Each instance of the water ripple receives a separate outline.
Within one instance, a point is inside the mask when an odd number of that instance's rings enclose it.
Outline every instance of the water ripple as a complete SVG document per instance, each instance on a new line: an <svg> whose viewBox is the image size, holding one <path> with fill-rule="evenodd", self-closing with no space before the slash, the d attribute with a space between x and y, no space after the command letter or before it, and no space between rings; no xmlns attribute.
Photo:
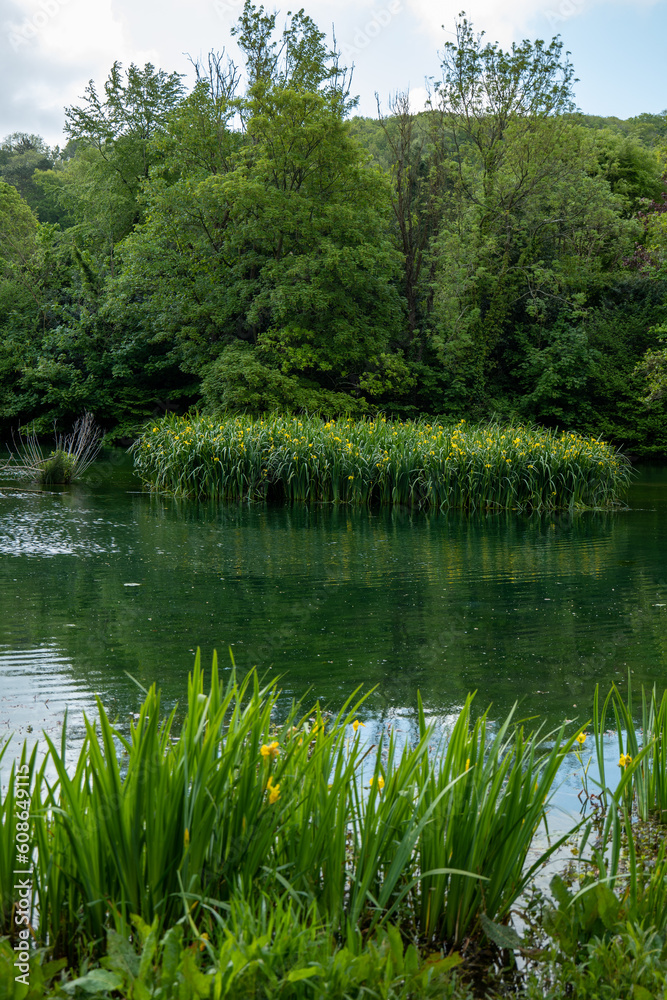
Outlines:
<svg viewBox="0 0 667 1000"><path fill-rule="evenodd" d="M44 558L65 555L91 555L114 551L116 547L113 539L102 545L91 536L91 525L83 516L73 516L70 511L66 518L53 513L37 512L33 510L14 511L0 518L0 555L22 556L26 555Z"/></svg>

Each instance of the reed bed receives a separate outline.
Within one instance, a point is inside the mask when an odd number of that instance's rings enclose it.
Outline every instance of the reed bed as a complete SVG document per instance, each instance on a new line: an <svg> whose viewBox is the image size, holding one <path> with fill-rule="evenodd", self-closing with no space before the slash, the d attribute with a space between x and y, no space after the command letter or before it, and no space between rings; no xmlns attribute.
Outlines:
<svg viewBox="0 0 667 1000"><path fill-rule="evenodd" d="M566 969L565 984L584 975L590 949L618 936L659 935L654 968L667 974L667 853L664 848L666 699L642 692L642 729L635 727L631 691L625 700L614 686L604 701L594 692L592 739L602 765L605 722L613 713L619 733L619 764L610 787L599 768L607 804L537 856L535 840L564 760L581 757L588 729L525 732L513 713L492 727L485 713L474 717L469 695L444 743L437 743L419 702L418 727L412 743L398 743L392 731L371 744L364 723L365 698L354 693L335 716L295 703L278 724L278 688L261 684L256 671L222 680L215 657L208 686L197 655L183 714L161 713L159 692L152 687L127 735L114 727L100 703L97 724L86 722L86 738L76 760L66 761L66 727L58 746L45 735L47 754L24 750L17 761L8 761L8 741L0 747L0 993L18 997L80 995L287 998L381 996L388 1000L471 999L453 971L478 947L523 948L518 935L508 924L518 902L550 855L578 832L577 876L554 876L539 926L552 942L552 965L539 971L536 988ZM14 946L26 915L30 932L30 992L15 992ZM652 820L658 855L645 861L638 838L644 828L632 816Z"/></svg>
<svg viewBox="0 0 667 1000"><path fill-rule="evenodd" d="M618 506L629 483L629 464L614 448L600 440L533 427L436 423L346 419L326 421L316 417L271 416L262 418L239 416L218 420L201 416L179 417L170 415L150 425L133 447L136 471L148 488L178 496L234 500L249 499L361 504L395 504L436 509L598 509Z"/></svg>
<svg viewBox="0 0 667 1000"><path fill-rule="evenodd" d="M174 735L174 714L162 716L158 691L150 690L128 737L114 729L100 703L98 725L88 722L86 739L75 762L65 761L65 735L59 748L46 735L52 781L30 761L30 837L33 865L32 923L37 941L76 964L90 947L101 947L110 929L127 937L137 919L163 930L183 922L190 936L214 938L233 900L286 899L314 914L331 932L344 935L351 927L365 935L397 923L407 937L454 947L481 933L481 918L503 922L535 867L526 867L528 851L543 814L559 766L574 741L563 732L526 735L509 717L492 740L488 737L485 717L473 723L468 698L446 748L438 748L421 712L417 744L399 747L393 734L373 748L364 738L363 699L351 698L334 718L325 718L317 705L307 712L296 704L280 727L273 724L279 690L262 687L254 671L239 683L234 675L224 684L214 662L208 690L198 660L189 681L187 712L179 735ZM14 769L2 776L8 789L1 816L0 843L3 871L11 862L16 838ZM12 876L3 877L2 934L13 934Z"/></svg>

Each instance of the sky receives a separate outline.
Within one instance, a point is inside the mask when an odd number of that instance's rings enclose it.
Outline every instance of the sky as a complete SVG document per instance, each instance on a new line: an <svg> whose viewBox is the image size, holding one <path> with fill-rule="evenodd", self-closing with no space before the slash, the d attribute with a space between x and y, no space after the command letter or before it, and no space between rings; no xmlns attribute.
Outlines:
<svg viewBox="0 0 667 1000"><path fill-rule="evenodd" d="M561 36L576 71L575 99L584 113L627 118L644 112L659 113L667 108L667 75L664 71L667 33L667 0L487 0L456 0L455 4L422 0L298 0L329 37L333 28L346 65L354 64L353 92L360 97L358 114L376 115L376 92L385 111L393 93L410 91L416 108L424 100L426 79L438 79L443 43L453 39L457 16L462 7L476 30L505 47L522 40ZM186 85L193 79L188 54L197 59L212 49L237 53L230 29L243 8L241 0L59 0L0 0L0 139L15 131L39 134L51 145L63 145L64 107L77 104L91 78L100 90L114 61L142 66L147 62L166 71L184 73ZM286 12L298 5L270 1L264 6Z"/></svg>

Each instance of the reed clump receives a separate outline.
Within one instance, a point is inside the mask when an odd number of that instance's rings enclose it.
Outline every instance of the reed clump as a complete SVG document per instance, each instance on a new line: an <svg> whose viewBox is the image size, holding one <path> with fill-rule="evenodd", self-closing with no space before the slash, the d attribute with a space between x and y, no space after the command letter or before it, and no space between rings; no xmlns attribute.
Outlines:
<svg viewBox="0 0 667 1000"><path fill-rule="evenodd" d="M630 479L629 463L610 445L594 438L519 425L411 422L342 419L326 421L317 417L270 416L262 418L239 416L218 420L201 416L180 417L170 415L150 425L133 447L136 471L149 488L179 496L235 500L248 499L349 503L358 505L395 504L435 509L491 510L496 509L599 509L619 506Z"/></svg>
<svg viewBox="0 0 667 1000"><path fill-rule="evenodd" d="M0 471L14 475L21 479L28 479L41 486L52 485L67 485L81 477L98 456L101 449L102 432L95 422L92 414L88 413L77 420L70 434L55 433L55 445L49 454L45 455L34 431L30 431L24 436L20 431L18 444L14 441L14 452L10 452L10 459Z"/></svg>
<svg viewBox="0 0 667 1000"><path fill-rule="evenodd" d="M419 701L416 730L410 744L391 731L370 742L363 698L354 694L335 716L296 703L278 719L279 689L262 685L256 671L222 680L215 657L208 686L197 655L183 715L161 713L159 692L152 687L128 733L114 726L98 701L98 722L85 721L86 737L76 759L66 762L67 730L58 746L45 735L47 754L24 751L7 765L9 741L0 746L0 990L14 997L15 949L24 949L34 996L89 995L288 998L376 996L391 1000L471 1000L473 994L454 972L477 952L535 959L517 996L567 996L576 982L583 998L613 995L615 981L667 982L667 856L664 848L666 697L642 693L642 732L634 727L631 692L625 700L614 686L604 703L595 691L592 724L602 794L592 815L540 852L535 839L564 761L582 756L588 729L526 732L513 713L492 727L486 714L474 717L469 695L444 742L437 742ZM575 874L554 877L537 924L520 905L546 860L576 834ZM607 714L613 711L619 732L620 761L610 788L604 773L603 735ZM640 856L636 816L654 823L658 852L647 860ZM517 904L542 943L537 950L510 925ZM30 948L17 934L28 925Z"/></svg>
<svg viewBox="0 0 667 1000"><path fill-rule="evenodd" d="M393 733L373 747L364 737L363 699L351 698L334 718L326 718L317 705L306 712L296 704L280 726L274 723L279 692L275 686L262 687L256 673L222 682L215 660L207 689L198 658L189 681L187 711L179 734L174 734L174 713L162 716L158 691L151 689L128 736L114 728L100 703L98 723L86 722L86 738L76 761L65 763L66 735L59 748L45 735L49 763L23 758L23 803L29 802L32 873L31 921L38 941L75 964L92 944L103 942L110 929L127 936L137 918L164 930L186 919L191 931L212 937L233 900L286 899L313 911L330 933L344 935L350 927L364 936L390 924L400 926L407 938L451 949L482 933L481 918L502 922L545 854L527 865L527 858L560 765L573 743L563 732L526 734L511 715L490 739L485 715L473 722L471 696L465 702L446 747L438 747L419 707L419 733L415 745L399 744ZM9 789L1 812L0 873L2 889L0 935L13 933L17 774L13 767L2 783Z"/></svg>

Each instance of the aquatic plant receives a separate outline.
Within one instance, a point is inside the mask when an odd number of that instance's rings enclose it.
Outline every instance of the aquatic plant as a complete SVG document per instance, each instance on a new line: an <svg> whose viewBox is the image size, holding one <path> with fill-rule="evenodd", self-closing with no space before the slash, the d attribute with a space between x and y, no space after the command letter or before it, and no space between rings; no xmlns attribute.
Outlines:
<svg viewBox="0 0 667 1000"><path fill-rule="evenodd" d="M315 417L270 416L263 418L235 417L219 420L201 416L181 417L169 415L150 425L133 447L136 471L149 488L177 495L223 499L275 499L362 504L398 504L439 509L533 509L540 510L613 507L618 504L630 480L629 463L605 441L533 427L492 424L475 425L377 420L325 420Z"/></svg>
<svg viewBox="0 0 667 1000"><path fill-rule="evenodd" d="M597 687L594 697L593 725L596 755L602 796L607 802L611 795L607 783L603 736L611 706L618 743L618 759L617 766L620 770L620 780L611 782L616 786L616 797L621 790L627 811L634 812L642 822L667 824L667 690L659 700L656 686L648 692L642 684L641 697L641 726L636 726L633 702L631 677L629 673L626 697L614 684L601 706Z"/></svg>
<svg viewBox="0 0 667 1000"><path fill-rule="evenodd" d="M49 768L58 780L46 780L44 768L32 776L30 845L34 850L34 923L38 940L75 962L92 942L103 942L109 927L128 935L135 916L166 929L196 910L198 931L213 932L217 914L235 898L286 897L312 907L333 933L353 926L365 932L396 922L412 935L453 947L469 937L482 935L481 917L503 922L535 866L525 869L528 850L544 812L558 766L572 744L561 729L557 734L528 736L508 718L493 739L487 739L485 716L473 725L468 697L446 749L433 746L433 732L421 718L417 744L399 746L394 733L373 748L364 740L363 700L352 696L334 718L325 717L317 705L307 712L295 704L282 725L273 724L279 692L275 685L262 687L254 670L239 682L233 672L225 684L214 661L207 691L198 657L188 685L188 704L180 734L174 735L174 713L162 716L158 691L150 689L128 736L115 729L99 702L99 724L86 723L86 736L76 761L66 766L66 734L59 748L47 737ZM0 831L0 848L11 851L12 825L6 813ZM8 898L0 934L11 932ZM11 805L16 777L10 771L6 801Z"/></svg>
<svg viewBox="0 0 667 1000"><path fill-rule="evenodd" d="M87 413L75 423L71 433L66 435L56 434L54 447L48 455L44 454L34 431L29 432L24 436L20 431L18 445L14 442L15 451L10 454L10 459L0 471L12 474L24 479L30 479L41 485L69 484L80 477L99 455L102 435L100 428L96 425L92 414Z"/></svg>

